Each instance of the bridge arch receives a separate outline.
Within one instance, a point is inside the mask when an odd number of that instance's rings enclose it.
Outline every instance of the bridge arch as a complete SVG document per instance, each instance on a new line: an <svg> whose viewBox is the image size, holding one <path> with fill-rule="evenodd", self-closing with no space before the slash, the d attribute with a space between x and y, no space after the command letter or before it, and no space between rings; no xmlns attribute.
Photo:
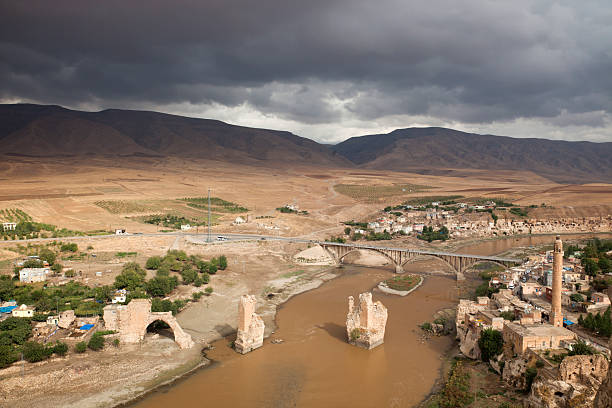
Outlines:
<svg viewBox="0 0 612 408"><path fill-rule="evenodd" d="M360 251L368 251L381 255L392 264L395 265L396 261L387 254L382 251L368 248L354 248L349 251L338 257L338 261L340 262L348 255L352 253L357 253Z"/></svg>
<svg viewBox="0 0 612 408"><path fill-rule="evenodd" d="M406 261L402 263L401 267L402 267L407 264L416 261L421 256L435 258L442 261L442 262L450 268L453 272L458 273L461 271L458 271L454 265L450 263L445 259L443 257L432 254L418 254L418 256L411 257L406 260Z"/></svg>

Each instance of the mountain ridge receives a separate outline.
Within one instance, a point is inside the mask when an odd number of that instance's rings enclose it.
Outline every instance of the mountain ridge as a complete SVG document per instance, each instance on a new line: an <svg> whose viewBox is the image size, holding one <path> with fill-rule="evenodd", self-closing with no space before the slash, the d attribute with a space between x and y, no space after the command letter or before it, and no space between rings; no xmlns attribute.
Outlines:
<svg viewBox="0 0 612 408"><path fill-rule="evenodd" d="M438 127L397 129L385 134L364 135L353 137L335 145L322 144L286 131L262 129L233 125L218 120L194 118L152 111L109 109L96 112L87 112L68 109L57 105L9 104L0 106L0 154L7 156L42 157L89 156L148 157L157 158L174 156L207 159L235 163L274 166L279 163L348 168L358 168L428 174L462 174L458 170L518 170L529 171L557 182L568 183L612 182L612 142L561 141L533 138L514 138L506 136L483 135Z"/></svg>
<svg viewBox="0 0 612 408"><path fill-rule="evenodd" d="M612 182L612 142L599 143L582 141L561 141L533 138L514 138L506 136L483 135L436 127L398 129L386 134L365 135L348 139L334 146L334 150L360 167L372 169L417 172L436 169L524 170L530 171L558 182L568 183L585 182Z"/></svg>

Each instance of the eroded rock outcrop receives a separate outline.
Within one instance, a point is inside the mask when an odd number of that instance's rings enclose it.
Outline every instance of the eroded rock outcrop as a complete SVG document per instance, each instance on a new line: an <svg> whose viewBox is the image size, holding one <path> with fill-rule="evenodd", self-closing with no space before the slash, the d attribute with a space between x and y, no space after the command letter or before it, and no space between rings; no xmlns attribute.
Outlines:
<svg viewBox="0 0 612 408"><path fill-rule="evenodd" d="M255 295L243 295L240 300L239 307L239 321L237 338L234 344L234 347L237 352L244 354L262 346L265 326L261 317L255 313L257 301Z"/></svg>
<svg viewBox="0 0 612 408"><path fill-rule="evenodd" d="M479 337L479 333L475 330L467 330L460 339L460 351L468 358L476 360L480 359L481 353L478 343Z"/></svg>
<svg viewBox="0 0 612 408"><path fill-rule="evenodd" d="M349 296L349 309L346 324L347 332L349 343L367 349L371 349L383 343L387 318L388 316L387 308L379 301L373 302L371 293L367 292L359 295L359 304L355 306L353 297Z"/></svg>
<svg viewBox="0 0 612 408"><path fill-rule="evenodd" d="M525 389L526 383L526 379L525 375L527 368L528 361L523 358L519 357L517 358L505 361L504 367L502 373L502 377L505 382L511 385L515 388L520 389Z"/></svg>
<svg viewBox="0 0 612 408"><path fill-rule="evenodd" d="M557 378L538 377L532 385L531 392L525 403L529 407L538 407L543 406L557 408L574 407L589 408L594 407L594 401L596 394L606 375L609 363L603 355L578 355L566 357L560 364Z"/></svg>
<svg viewBox="0 0 612 408"><path fill-rule="evenodd" d="M608 372L599 389L594 402L594 408L607 408L612 407L612 365L609 365ZM608 290L608 295L612 300L612 286ZM609 344L611 351L612 349L612 338L611 336Z"/></svg>

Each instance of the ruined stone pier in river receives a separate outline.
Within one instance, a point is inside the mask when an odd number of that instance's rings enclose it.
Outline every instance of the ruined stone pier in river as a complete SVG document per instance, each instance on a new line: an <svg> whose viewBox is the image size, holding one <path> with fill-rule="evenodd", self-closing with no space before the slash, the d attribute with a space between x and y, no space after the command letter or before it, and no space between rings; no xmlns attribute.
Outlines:
<svg viewBox="0 0 612 408"><path fill-rule="evenodd" d="M235 350L241 354L245 354L263 345L263 341L265 325L261 317L255 313L257 301L256 297L253 295L243 295L240 300L239 307L239 320L237 338L234 344Z"/></svg>
<svg viewBox="0 0 612 408"><path fill-rule="evenodd" d="M371 349L383 343L387 318L388 316L387 308L379 301L375 302L372 301L372 294L369 292L359 294L359 303L355 306L353 296L348 297L349 304L346 325L349 343L367 349Z"/></svg>

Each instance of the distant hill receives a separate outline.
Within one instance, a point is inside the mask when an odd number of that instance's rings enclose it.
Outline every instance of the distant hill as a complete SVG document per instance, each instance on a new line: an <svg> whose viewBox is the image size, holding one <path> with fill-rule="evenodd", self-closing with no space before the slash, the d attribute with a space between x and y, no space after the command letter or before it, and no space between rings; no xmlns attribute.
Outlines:
<svg viewBox="0 0 612 408"><path fill-rule="evenodd" d="M60 107L26 104L0 105L0 153L7 155L46 157L97 155L138 156L177 156L253 164L270 164L283 162L291 164L352 167L351 163L328 148L309 139L297 136L289 132L268 130L236 126L219 121L184 117L148 111L106 110L99 112L84 112L71 110Z"/></svg>
<svg viewBox="0 0 612 408"><path fill-rule="evenodd" d="M333 147L334 150L360 167L376 169L417 172L427 174L443 174L446 169L526 170L562 183L580 183L603 182L612 183L612 143L572 142L530 138L517 138L467 133L445 128L432 127L399 129L387 134L370 135L351 138Z"/></svg>
<svg viewBox="0 0 612 408"><path fill-rule="evenodd" d="M473 169L529 171L561 183L573 183L612 182L612 143L570 142L530 138L524 139L467 133L443 128L417 128L399 129L387 134L354 137L334 146L326 145L287 132L237 126L214 120L191 118L154 112L110 109L98 112L83 112L52 105L12 104L0 106L0 154L15 156L42 157L104 156L151 157L185 157L273 167L279 164L330 167L352 167L446 175L465 175L461 170Z"/></svg>

